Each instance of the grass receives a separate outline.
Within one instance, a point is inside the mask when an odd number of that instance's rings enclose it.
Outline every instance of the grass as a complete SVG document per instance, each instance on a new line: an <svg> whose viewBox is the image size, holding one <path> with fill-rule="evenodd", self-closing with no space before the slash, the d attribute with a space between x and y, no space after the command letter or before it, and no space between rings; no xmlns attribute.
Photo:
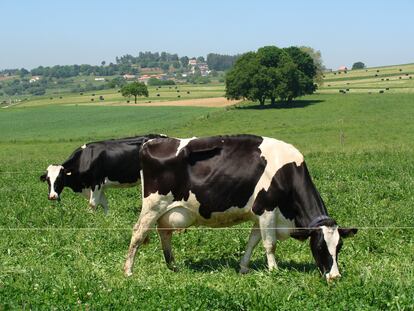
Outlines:
<svg viewBox="0 0 414 311"><path fill-rule="evenodd" d="M414 229L399 229L399 227L414 227L414 187L413 140L414 126L411 121L414 110L410 94L348 94L344 95L313 95L296 102L293 108L258 109L254 104L246 104L234 109L179 108L47 106L36 108L2 109L0 116L0 228L31 228L35 230L0 230L0 309L75 309L206 310L252 310L343 309L376 310L381 309L412 310L414 306ZM294 144L304 153L314 180L331 214L343 226L379 227L390 226L396 229L361 229L356 236L345 241L339 260L342 279L329 285L320 277L310 253L308 243L289 240L277 245L276 254L280 269L271 273L267 272L263 247L258 246L252 259L252 273L242 276L237 275L238 263L248 237L248 224L238 226L236 230L191 230L173 237L173 246L180 271L175 273L166 269L158 237L153 232L150 244L140 249L136 262L134 275L130 278L123 277L122 268L130 238L131 229L140 209L140 192L135 189L116 189L108 191L110 214L106 218L101 210L95 213L88 213L85 200L65 189L60 205L48 202L46 196L47 187L37 179L49 162L61 162L75 148L85 141L161 130L168 135L180 137L237 133L252 133L280 138ZM54 230L36 230L38 228L54 228Z"/></svg>

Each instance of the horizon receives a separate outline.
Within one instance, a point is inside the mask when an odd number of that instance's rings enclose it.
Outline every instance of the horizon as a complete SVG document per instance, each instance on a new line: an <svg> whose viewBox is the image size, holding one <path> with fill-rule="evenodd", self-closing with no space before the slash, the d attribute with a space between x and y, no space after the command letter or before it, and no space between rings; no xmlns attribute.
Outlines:
<svg viewBox="0 0 414 311"><path fill-rule="evenodd" d="M413 63L414 43L406 38L414 37L414 28L409 25L411 12L414 8L414 3L406 0L390 3L386 1L348 1L345 5L340 3L308 2L302 0L285 3L274 3L270 1L248 2L228 1L221 3L215 0L205 4L180 0L173 4L158 0L150 3L142 3L126 0L115 2L94 0L83 2L79 0L54 2L50 0L45 0L35 3L21 0L13 1L0 2L0 10L7 13L3 18L3 24L12 26L0 29L0 37L4 48L0 50L0 70L18 68L32 69L41 66L84 64L100 65L102 61L115 63L115 58L128 54L137 56L140 51L165 52L191 57L205 56L209 53L233 55L256 50L265 45L275 45L281 48L291 46L308 46L321 51L325 67L334 70L343 65L349 68L358 60L371 67Z"/></svg>

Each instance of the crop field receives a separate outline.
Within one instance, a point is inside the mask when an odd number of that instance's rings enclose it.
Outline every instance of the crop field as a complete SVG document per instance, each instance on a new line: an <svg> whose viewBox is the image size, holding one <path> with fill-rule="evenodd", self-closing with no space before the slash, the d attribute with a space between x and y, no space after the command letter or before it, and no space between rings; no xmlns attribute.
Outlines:
<svg viewBox="0 0 414 311"><path fill-rule="evenodd" d="M381 309L414 310L414 124L411 119L414 114L413 95L407 92L378 94L363 93L349 94L318 94L302 98L288 106L260 109L254 103L242 103L230 108L163 107L122 107L87 105L91 94L64 96L60 102L48 100L30 101L0 111L0 310L17 309L119 309L160 310L376 310ZM346 240L338 261L342 278L329 284L320 276L310 252L309 243L291 239L277 244L276 253L279 269L268 273L263 248L260 243L253 254L250 274L238 275L238 263L244 251L251 225L244 224L224 230L192 229L173 235L173 248L179 271L174 273L166 268L158 236L153 231L149 245L141 247L136 257L134 275L125 279L122 270L134 224L141 208L140 187L107 191L110 211L106 217L101 208L94 212L88 211L86 200L66 189L59 204L47 201L47 185L38 180L49 163L61 163L77 147L88 141L147 133L160 132L171 136L182 137L248 133L274 137L294 144L305 156L310 172L331 216L342 226L359 228L358 234ZM163 86L161 98L176 98L174 91ZM106 101L123 101L119 94L107 94L102 90ZM222 96L223 89L214 88L208 92ZM187 95L205 96L195 89ZM181 94L188 89L180 86Z"/></svg>
<svg viewBox="0 0 414 311"><path fill-rule="evenodd" d="M28 107L66 105L90 105L97 106L120 105L127 103L127 100L134 104L134 98L125 98L118 91L118 89L111 89L107 90L91 91L81 93L69 93L65 92L45 95L46 96L31 96L33 97L24 96L20 98L20 102L13 105L21 107ZM224 96L224 84L210 84L206 85L180 84L181 85L163 86L148 86L149 97L138 97L137 104L143 103L198 99L201 98L211 98ZM102 95L103 100L99 99Z"/></svg>
<svg viewBox="0 0 414 311"><path fill-rule="evenodd" d="M323 93L339 93L340 90L345 91L348 93L378 93L381 91L385 93L414 93L414 64L406 64L402 65L398 65L381 67L373 67L364 69L341 71L336 71L324 74L324 82L322 86L320 86L318 92Z"/></svg>

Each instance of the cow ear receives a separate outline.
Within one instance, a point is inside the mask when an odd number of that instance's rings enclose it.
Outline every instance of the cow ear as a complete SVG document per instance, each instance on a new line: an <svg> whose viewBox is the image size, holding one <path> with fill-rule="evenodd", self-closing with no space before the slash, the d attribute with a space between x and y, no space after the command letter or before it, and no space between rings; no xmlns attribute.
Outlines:
<svg viewBox="0 0 414 311"><path fill-rule="evenodd" d="M338 229L340 236L344 238L351 237L357 233L358 229L354 228L340 228Z"/></svg>
<svg viewBox="0 0 414 311"><path fill-rule="evenodd" d="M68 176L72 175L72 172L70 170L66 169L64 169L64 174Z"/></svg>
<svg viewBox="0 0 414 311"><path fill-rule="evenodd" d="M46 181L47 173L44 173L44 174L40 176L40 181L45 182Z"/></svg>

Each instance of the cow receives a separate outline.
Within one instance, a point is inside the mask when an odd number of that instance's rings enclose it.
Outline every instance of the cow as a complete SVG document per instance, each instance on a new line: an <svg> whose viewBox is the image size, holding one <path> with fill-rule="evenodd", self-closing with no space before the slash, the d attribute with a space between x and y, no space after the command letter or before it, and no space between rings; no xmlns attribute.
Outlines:
<svg viewBox="0 0 414 311"><path fill-rule="evenodd" d="M269 271L277 268L274 252L276 240L283 240L289 237L304 240L310 237L310 247L318 268L327 281L340 277L337 260L342 244L342 237L352 236L358 229L348 228L339 228L335 220L330 217L322 199L313 183L301 153L291 145L272 138L249 135L234 135L184 139L168 138L150 140L144 144L140 152L142 197L142 209L133 230L124 270L126 276L132 275L133 262L138 247L145 241L150 230L157 226L166 263L169 268L175 270L175 265L171 247L172 231L185 229L190 226L225 227L248 221L254 222L245 252L240 263L240 272L246 274L252 252L259 241L263 240Z"/></svg>
<svg viewBox="0 0 414 311"><path fill-rule="evenodd" d="M140 166L139 165L139 151L143 143L150 139L166 137L165 135L149 134L148 135L92 142L85 144L74 151L65 162L59 165L49 165L45 173L39 177L41 181L47 181L49 189L48 194L48 200L60 200L60 195L65 187L70 187L74 192L84 195L89 202L89 206L94 211L98 205L102 205L106 214L108 211L108 203L104 191L108 187L131 187L137 184L139 177Z"/></svg>

